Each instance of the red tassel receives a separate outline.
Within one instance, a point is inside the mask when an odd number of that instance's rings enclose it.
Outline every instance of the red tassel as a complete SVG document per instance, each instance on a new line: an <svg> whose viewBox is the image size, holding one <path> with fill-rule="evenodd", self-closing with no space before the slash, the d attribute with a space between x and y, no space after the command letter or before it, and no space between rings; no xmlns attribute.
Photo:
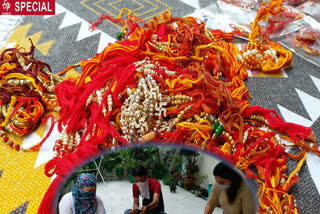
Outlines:
<svg viewBox="0 0 320 214"><path fill-rule="evenodd" d="M56 157L48 162L45 167L45 174L50 178L53 174L57 175L57 176L50 185L40 205L38 210L38 214L50 214L56 213L55 210L56 204L52 202L56 200L57 193L59 192L59 188L65 181L75 170L83 165L101 153L97 146L92 144L87 144L84 146L80 146L76 152L68 154L61 158ZM51 170L54 169L54 171Z"/></svg>
<svg viewBox="0 0 320 214"><path fill-rule="evenodd" d="M302 139L306 139L312 135L312 130L311 128L296 124L287 122L284 122L278 114L273 110L265 109L259 106L251 106L246 109L242 115L244 116L242 117L248 118L252 115L256 113L257 113L264 117L272 128L276 129L282 134L287 134L292 140L297 141L302 138Z"/></svg>

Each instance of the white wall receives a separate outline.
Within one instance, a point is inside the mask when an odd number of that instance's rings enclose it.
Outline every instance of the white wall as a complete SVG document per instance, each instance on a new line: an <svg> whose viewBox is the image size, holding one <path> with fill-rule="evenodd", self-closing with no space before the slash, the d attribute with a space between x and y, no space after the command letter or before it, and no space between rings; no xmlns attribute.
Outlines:
<svg viewBox="0 0 320 214"><path fill-rule="evenodd" d="M201 175L205 175L207 176L207 180L206 178L200 186L207 189L207 185L209 184L213 184L215 181L213 175L213 170L216 165L221 161L212 156L199 152L200 153L199 160L199 169L200 167L199 174ZM160 149L160 153L164 154L167 151L172 149L172 147L170 147L164 146L166 147L159 147Z"/></svg>
<svg viewBox="0 0 320 214"><path fill-rule="evenodd" d="M200 153L199 164L200 172L199 170L200 175L206 175L208 176L206 180L205 179L201 186L201 187L206 188L208 184L213 184L215 181L213 175L213 171L214 167L221 161L211 156L206 154Z"/></svg>

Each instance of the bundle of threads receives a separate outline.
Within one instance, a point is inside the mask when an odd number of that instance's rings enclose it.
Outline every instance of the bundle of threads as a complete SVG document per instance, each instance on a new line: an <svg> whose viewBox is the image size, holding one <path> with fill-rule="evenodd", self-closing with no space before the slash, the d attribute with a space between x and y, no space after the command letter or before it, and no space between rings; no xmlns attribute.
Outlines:
<svg viewBox="0 0 320 214"><path fill-rule="evenodd" d="M48 176L57 175L47 191L38 212L49 212L53 210L47 203L54 197L56 189L70 172L100 152L99 145L107 150L132 144L155 143L184 145L207 151L218 155L244 171L247 177L254 178L262 185L259 191L259 212L272 213L299 212L294 196L287 192L298 179L296 174L300 169L309 150L320 157L320 152L311 128L285 122L273 111L257 106L249 106L248 101L249 93L243 82L247 75L238 49L232 42L233 35L219 30L207 30L204 23L192 17L175 18L167 11L147 23L132 15L130 10L122 9L118 19L103 15L92 28L106 19L124 24L124 29L118 35L119 41L106 47L102 53L96 55L91 59L81 61L82 73L79 78L67 80L56 86L57 100L61 108L58 126L62 136L55 144L55 156L46 166L45 172ZM250 52L258 46L259 50L272 56L260 65L262 71L278 72L283 68L291 65L291 53L278 44L266 38L267 45L260 43L256 33L261 31L254 30L247 48ZM287 158L299 160L296 170L289 175L285 174ZM299 155L287 154L283 139L302 149ZM264 6L276 10L277 4L272 2ZM248 166L255 166L258 172L256 175ZM126 20L122 19L121 14L126 11L128 12ZM274 59L275 55L279 55L279 59ZM259 29L256 22L254 29ZM273 51L267 49L272 46ZM271 11L266 8L262 11Z"/></svg>
<svg viewBox="0 0 320 214"><path fill-rule="evenodd" d="M35 47L32 45L29 52L26 52L21 49L13 48L7 49L3 51L0 57L0 125L1 123L0 132L4 142L19 152L21 148L20 145L10 140L9 135L25 136L35 130L42 121L43 117L47 115L47 113L58 110L58 104L54 92L55 86L63 80L62 78L54 74L52 74L49 65L34 58L33 56ZM34 146L31 150L37 150L40 146Z"/></svg>
<svg viewBox="0 0 320 214"><path fill-rule="evenodd" d="M285 69L292 65L292 55L291 51L287 50L279 44L271 40L267 34L268 28L265 31L259 24L260 20L261 21L267 20L279 14L283 14L286 10L282 5L282 0L272 0L265 3L261 1L261 5L254 20L252 24L251 31L249 37L249 41L246 47L241 52L242 56L241 59L244 65L247 69L260 71L266 73L278 73L282 68Z"/></svg>
<svg viewBox="0 0 320 214"><path fill-rule="evenodd" d="M293 39L292 43L294 48L299 49L297 48L302 48L304 51L305 52L311 55L320 55L319 45L320 37L320 32L318 32L305 28L298 31Z"/></svg>

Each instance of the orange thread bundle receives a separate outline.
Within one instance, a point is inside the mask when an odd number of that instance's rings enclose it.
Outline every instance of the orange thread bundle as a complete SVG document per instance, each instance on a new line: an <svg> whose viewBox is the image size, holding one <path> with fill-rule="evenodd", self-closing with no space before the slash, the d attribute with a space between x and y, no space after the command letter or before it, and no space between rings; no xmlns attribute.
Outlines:
<svg viewBox="0 0 320 214"><path fill-rule="evenodd" d="M153 142L182 144L211 152L217 154L245 171L248 177L256 178L261 184L260 211L274 212L293 211L297 208L293 202L293 196L286 193L297 180L293 174L288 177L283 173L286 167L286 157L294 157L286 152L280 138L285 138L302 147L319 155L319 151L310 128L284 122L275 112L256 106L248 106L248 92L242 80L248 76L242 67L244 63L236 57L240 53L232 42L232 36L217 30L208 31L203 23L191 17L179 18L172 18L170 12L167 11L140 27L136 23L141 20L128 14L126 22L119 17L118 21L126 24L129 28L126 38L106 47L103 52L88 60L80 61L83 71L79 79L65 81L56 87L58 103L61 107L59 125L61 136L55 145L56 157L46 165L46 174L51 177L54 173L59 177L51 185L40 208L41 211L50 209L44 204L53 196L53 191L70 171L70 165L77 167L90 157L98 153L98 145L106 149L149 141ZM262 66L271 66L271 73L290 62L282 59L272 66L270 61ZM273 6L269 6L261 10L259 18L280 2L277 1ZM268 41L279 53L284 50L280 45ZM250 164L256 166L258 174L254 174L249 168ZM297 158L302 163L305 157L305 153ZM282 199L285 194L290 200Z"/></svg>

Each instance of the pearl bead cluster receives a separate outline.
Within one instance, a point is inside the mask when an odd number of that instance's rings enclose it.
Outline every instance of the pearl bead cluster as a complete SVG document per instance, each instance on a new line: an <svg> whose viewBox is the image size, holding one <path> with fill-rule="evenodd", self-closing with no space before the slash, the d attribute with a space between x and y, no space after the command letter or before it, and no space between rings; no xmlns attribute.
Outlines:
<svg viewBox="0 0 320 214"><path fill-rule="evenodd" d="M29 65L28 63L28 67L25 63L25 61L23 57L21 57L17 52L16 55L18 61L20 65L24 70L28 70L31 65L31 62Z"/></svg>
<svg viewBox="0 0 320 214"><path fill-rule="evenodd" d="M97 102L99 106L100 105L101 105L104 94L105 94L109 87L107 86L99 90L94 90L93 92L88 98L86 102L86 107L87 107L93 102ZM112 96L110 93L107 97L108 110L111 111L112 111L112 107L113 103L112 100ZM102 112L105 117L107 113L107 109L104 103L103 102L102 111Z"/></svg>
<svg viewBox="0 0 320 214"><path fill-rule="evenodd" d="M66 131L67 126L66 125L63 129L59 138L55 143L55 145L53 149L53 153L54 157L61 157L65 155L66 154L76 151L81 139L80 135L77 131L75 134L67 134Z"/></svg>
<svg viewBox="0 0 320 214"><path fill-rule="evenodd" d="M186 95L181 95L181 94L179 95L171 96L171 104L174 105L179 104L183 104L193 100L193 98Z"/></svg>
<svg viewBox="0 0 320 214"><path fill-rule="evenodd" d="M150 59L147 56L144 60L134 63L136 67L139 67L135 70L140 73L151 74L156 74L156 70L164 70L167 75L170 76L174 76L178 73L177 72L168 70L168 68L164 66L159 66L161 65L157 62L154 63L156 64L151 63Z"/></svg>
<svg viewBox="0 0 320 214"><path fill-rule="evenodd" d="M268 126L269 126L269 123L268 122L263 116L259 115L253 115L250 117L252 120L256 120L259 121Z"/></svg>
<svg viewBox="0 0 320 214"><path fill-rule="evenodd" d="M263 116L259 115L252 115L250 118L254 120L257 120L264 123L265 125L262 126L258 128L260 130L266 132L272 132L273 130L269 128L269 126L268 122ZM279 134L275 134L274 138L275 140L275 145L281 145L281 139Z"/></svg>
<svg viewBox="0 0 320 214"><path fill-rule="evenodd" d="M3 127L7 132L16 134L17 135L19 134L15 132L14 132L10 124L12 123L18 128L22 128L27 126L30 125L30 121L23 120L19 120L17 116L18 116L19 113L24 111L26 110L22 107L20 107L15 114L14 117L9 118L9 122ZM5 105L0 106L1 108L1 112L4 118L7 116L9 109L9 104ZM10 113L11 115L14 109L15 108L11 108L11 109Z"/></svg>
<svg viewBox="0 0 320 214"><path fill-rule="evenodd" d="M64 79L56 74L52 74L44 69L42 70L45 74L50 76L50 81L46 81L43 85L46 90L49 93L44 93L44 95L40 92L39 92L41 96L42 100L46 105L49 110L58 111L59 109L58 103L56 97L53 93L55 92L55 85L61 83ZM40 82L42 82L42 81L39 77Z"/></svg>
<svg viewBox="0 0 320 214"><path fill-rule="evenodd" d="M249 42L245 48L241 51L243 56L244 64L245 67L251 70L257 70L261 69L262 65L266 63L268 61L275 61L275 58L277 54L275 50L272 49L267 45L262 44L261 40L257 39L253 42Z"/></svg>
<svg viewBox="0 0 320 214"><path fill-rule="evenodd" d="M40 95L43 102L46 106L49 111L58 111L58 104L56 98L53 94L49 93L54 93L55 87L55 82L57 84L63 81L63 78L58 76L57 74L53 74L48 71L44 69L39 70L46 75L50 77L51 81L48 81L44 82L38 75L37 79L41 84L43 86L38 89L33 87L32 81L28 79L9 79L8 78L7 83L15 86L21 86L25 85L29 87L30 89L34 88ZM27 65L26 66L26 62L28 59L21 56L17 53L16 52L16 56L19 64L24 70L28 70L32 67L33 63L31 62Z"/></svg>
<svg viewBox="0 0 320 214"><path fill-rule="evenodd" d="M165 53L169 53L168 48L167 50L168 44L168 42L156 42L152 43L150 42L147 44L149 44L155 49ZM172 43L170 43L172 48L173 46L174 48L174 44Z"/></svg>
<svg viewBox="0 0 320 214"><path fill-rule="evenodd" d="M6 134L2 127L0 127L0 135L3 139L4 143L5 143L9 146L17 151L21 151L21 149L20 145L16 144L12 141L10 141L10 140Z"/></svg>
<svg viewBox="0 0 320 214"><path fill-rule="evenodd" d="M57 111L59 110L58 103L56 99L56 96L52 94L45 94L41 96L41 99L45 104L49 110Z"/></svg>
<svg viewBox="0 0 320 214"><path fill-rule="evenodd" d="M244 132L243 139L243 144L245 144L248 138L249 131L253 131L254 130L253 127L250 127L249 129Z"/></svg>
<svg viewBox="0 0 320 214"><path fill-rule="evenodd" d="M179 123L182 119L184 114L185 114L185 112L191 109L191 106L190 105L188 106L183 110L181 111L180 112L177 116L177 118L175 118L174 123L175 124Z"/></svg>
<svg viewBox="0 0 320 214"><path fill-rule="evenodd" d="M17 86L22 85L29 85L31 84L31 80L24 80L14 79L10 79L6 81L8 82L6 83Z"/></svg>
<svg viewBox="0 0 320 214"><path fill-rule="evenodd" d="M147 134L152 129L158 129L161 125L162 115L166 118L166 108L167 102L165 102L163 96L160 91L160 89L156 82L150 74L146 74L146 78L141 77L139 81L138 86L134 92L129 88L127 88L127 92L128 98L124 102L124 104L121 109L121 117L120 121L122 129L124 136L124 138L130 142L137 140L138 133L141 136ZM157 115L158 119L155 118Z"/></svg>
<svg viewBox="0 0 320 214"><path fill-rule="evenodd" d="M232 146L232 152L236 152L236 146L234 141L232 137L228 132L224 131L222 133L229 141Z"/></svg>
<svg viewBox="0 0 320 214"><path fill-rule="evenodd" d="M208 119L209 115L209 114L205 112L201 112L200 115L200 116L196 114L191 117L187 119L187 122L191 122L194 121L198 122L203 119L206 120ZM189 104L188 109L188 110L192 108L191 107Z"/></svg>

